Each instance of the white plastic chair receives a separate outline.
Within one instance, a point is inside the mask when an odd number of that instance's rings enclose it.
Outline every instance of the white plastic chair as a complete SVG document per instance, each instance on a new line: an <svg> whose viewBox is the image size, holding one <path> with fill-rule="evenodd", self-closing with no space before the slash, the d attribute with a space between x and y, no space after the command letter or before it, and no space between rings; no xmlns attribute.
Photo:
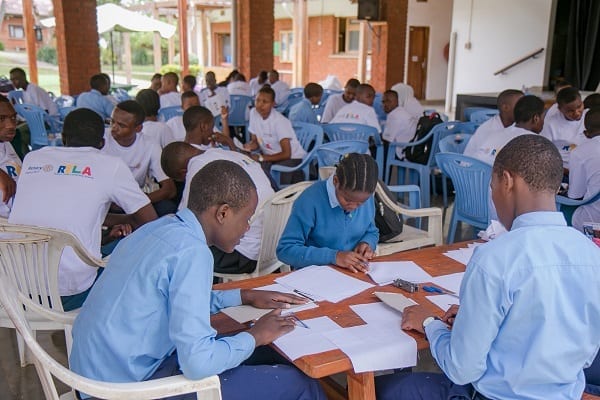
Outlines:
<svg viewBox="0 0 600 400"><path fill-rule="evenodd" d="M289 186L273 195L270 199L266 200L257 210L253 218L256 218L259 213L263 213L264 217L263 228L261 239L261 247L258 257L256 269L251 273L240 274L214 273L214 276L221 278L226 282L251 278L269 274L279 269L283 272L290 272L290 266L285 264L276 258L276 250L279 240L287 223L292 207L294 201L305 189L315 182L305 181Z"/></svg>
<svg viewBox="0 0 600 400"><path fill-rule="evenodd" d="M71 247L80 258L89 265L99 267L104 266L103 262L90 255L75 237L67 232L39 227L20 225L0 224L0 272L9 283L41 307L48 310L53 310L67 316L76 316L76 311L64 313L58 288L58 269L60 258L65 247ZM26 312L24 316L28 319L33 339L37 330L64 330L65 334L68 354L70 352L72 341L70 329L70 325L62 322L52 321L42 317L38 314ZM22 367L28 364L23 338L17 333L17 339L20 359ZM12 323L6 314L0 308L0 327L13 328Z"/></svg>
<svg viewBox="0 0 600 400"><path fill-rule="evenodd" d="M65 314L40 306L15 288L1 272L0 274L0 303L4 308L17 331L23 338L32 355L33 359L46 399L51 400L66 400L75 398L72 391L59 396L53 378L54 377L74 389L98 398L107 399L125 399L129 400L144 399L154 399L195 392L198 399L209 400L221 400L220 380L217 375L199 380L189 380L182 375L142 382L122 383L102 382L83 377L67 369L48 354L35 339L31 332L31 327L24 315L23 306L30 312L39 312L44 318L67 324L70 320L64 318Z"/></svg>

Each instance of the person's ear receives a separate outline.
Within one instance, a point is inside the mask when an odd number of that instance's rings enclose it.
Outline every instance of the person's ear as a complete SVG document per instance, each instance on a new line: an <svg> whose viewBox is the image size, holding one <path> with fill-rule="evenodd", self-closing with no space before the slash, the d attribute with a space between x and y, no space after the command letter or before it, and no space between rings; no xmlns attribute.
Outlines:
<svg viewBox="0 0 600 400"><path fill-rule="evenodd" d="M502 188L505 193L510 193L514 188L515 183L513 174L510 172L506 170L505 169L502 173L501 179L500 180Z"/></svg>
<svg viewBox="0 0 600 400"><path fill-rule="evenodd" d="M222 225L225 223L225 220L228 216L231 211L231 207L226 203L219 206L216 211L216 218L218 223Z"/></svg>
<svg viewBox="0 0 600 400"><path fill-rule="evenodd" d="M134 131L137 133L138 133L142 130L143 126L143 124L139 124L135 127Z"/></svg>
<svg viewBox="0 0 600 400"><path fill-rule="evenodd" d="M338 180L337 175L334 175L333 178L333 183L335 188L338 188L339 184L339 178Z"/></svg>

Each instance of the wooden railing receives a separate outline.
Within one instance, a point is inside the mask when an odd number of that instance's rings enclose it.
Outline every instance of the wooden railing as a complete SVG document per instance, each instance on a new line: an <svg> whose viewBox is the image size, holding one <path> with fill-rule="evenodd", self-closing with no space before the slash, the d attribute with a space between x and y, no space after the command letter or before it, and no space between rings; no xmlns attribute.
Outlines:
<svg viewBox="0 0 600 400"><path fill-rule="evenodd" d="M545 48L541 48L521 58L514 62L499 70L494 73L494 76L505 73L505 72L514 67L526 61L531 58L536 58L536 56L543 52Z"/></svg>

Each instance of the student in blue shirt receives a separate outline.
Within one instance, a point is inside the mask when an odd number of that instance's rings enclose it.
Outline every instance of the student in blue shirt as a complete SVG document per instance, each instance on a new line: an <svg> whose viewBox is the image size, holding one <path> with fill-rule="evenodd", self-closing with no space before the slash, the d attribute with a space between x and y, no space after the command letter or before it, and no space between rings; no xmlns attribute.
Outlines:
<svg viewBox="0 0 600 400"><path fill-rule="evenodd" d="M352 153L344 156L340 161L334 174L328 180L317 182L303 192L294 203L291 214L277 248L277 255L279 259L297 269L312 265L322 265L333 264L354 272L367 272L369 260L373 257L380 233L374 224L375 210L373 196L377 183L378 170L377 165L370 155Z"/></svg>
<svg viewBox="0 0 600 400"><path fill-rule="evenodd" d="M110 84L103 74L95 74L90 79L90 84L91 90L80 94L77 99L77 108L87 108L93 110L105 120L110 118L115 107L115 105L109 100L106 97L109 91Z"/></svg>
<svg viewBox="0 0 600 400"><path fill-rule="evenodd" d="M248 290L212 291L213 259L208 246L214 245L230 253L250 226L248 220L254 214L257 203L256 189L247 173L235 163L219 160L207 164L191 180L188 207L144 226L123 240L112 254L104 274L94 287L73 326L73 345L70 361L70 369L86 377L107 382L127 382L144 381L183 373L188 379L199 379L216 374L220 377L223 399L284 399L297 400L326 399L320 384L289 365L243 365L258 346L264 345L295 328L293 318L280 315L282 308L305 302L301 297L275 292ZM276 308L247 331L233 336L216 338L216 331L210 326L210 315L225 307L248 303L260 308ZM191 394L177 399L195 399L197 395Z"/></svg>
<svg viewBox="0 0 600 400"><path fill-rule="evenodd" d="M460 291L460 306L452 307L441 320L436 320L422 305L404 309L402 329L424 332L430 343L431 352L444 374L422 374L388 375L376 381L378 399L533 399L580 399L585 385L584 368L591 364L600 346L600 249L577 230L567 226L564 217L555 208L555 196L562 179L562 159L556 147L547 139L538 135L522 135L511 140L497 155L493 168L491 186L493 199L500 220L509 231L476 249L467 267Z"/></svg>
<svg viewBox="0 0 600 400"><path fill-rule="evenodd" d="M317 115L313 107L319 106L323 93L323 89L321 85L311 82L306 85L304 89L304 99L291 107L289 112L288 119L293 122L302 122L314 124L319 124L319 120L317 119Z"/></svg>

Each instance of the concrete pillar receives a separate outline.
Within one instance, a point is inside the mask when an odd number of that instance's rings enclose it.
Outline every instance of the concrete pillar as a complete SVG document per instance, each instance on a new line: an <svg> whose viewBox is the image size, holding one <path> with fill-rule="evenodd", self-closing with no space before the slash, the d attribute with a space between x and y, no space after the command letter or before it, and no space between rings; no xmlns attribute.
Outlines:
<svg viewBox="0 0 600 400"><path fill-rule="evenodd" d="M237 38L238 48L238 66L240 71L249 79L257 75L260 70L269 70L273 68L273 51L272 44L274 40L274 0L237 0L238 20L239 21Z"/></svg>
<svg viewBox="0 0 600 400"><path fill-rule="evenodd" d="M308 23L307 0L296 0L294 4L293 30L294 40L294 50L295 48L293 63L293 67L292 86L297 87L301 87L305 86L307 82L308 72Z"/></svg>
<svg viewBox="0 0 600 400"><path fill-rule="evenodd" d="M389 88L392 84L404 81L404 70L406 46L407 24L408 4L408 0L382 0L382 14L386 24L374 24L373 28L372 47L372 58L371 83L377 91L383 91Z"/></svg>
<svg viewBox="0 0 600 400"><path fill-rule="evenodd" d="M157 32L153 32L153 57L154 71L159 72L162 65L161 39L161 35ZM152 17L159 20L159 13L156 4L152 4Z"/></svg>
<svg viewBox="0 0 600 400"><path fill-rule="evenodd" d="M89 90L89 77L100 72L100 52L97 44L99 39L97 29L96 0L54 0L54 12L56 23L57 48L61 93L73 95Z"/></svg>

